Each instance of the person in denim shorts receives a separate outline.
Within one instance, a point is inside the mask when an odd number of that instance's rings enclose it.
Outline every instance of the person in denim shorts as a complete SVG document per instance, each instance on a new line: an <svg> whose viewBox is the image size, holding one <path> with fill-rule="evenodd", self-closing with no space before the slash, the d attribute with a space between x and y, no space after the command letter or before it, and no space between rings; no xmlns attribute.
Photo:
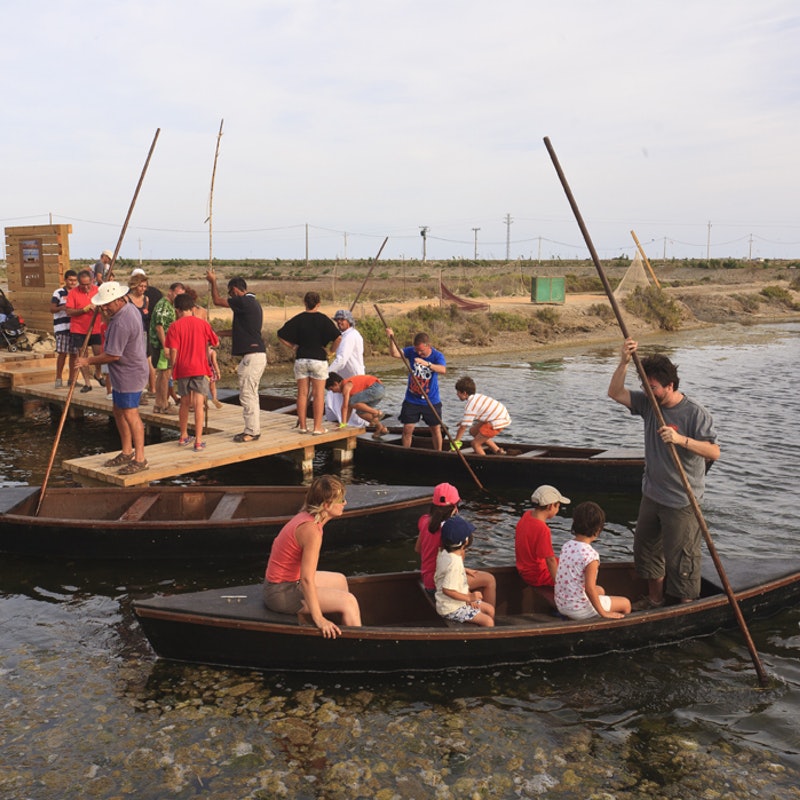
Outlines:
<svg viewBox="0 0 800 800"><path fill-rule="evenodd" d="M320 297L317 292L309 291L304 296L305 311L290 318L277 333L279 340L295 352L294 375L297 382L297 409L300 432L307 433L307 407L310 388L313 395L313 435L321 435L325 432L323 426L325 383L328 377L328 354L336 352L341 336L338 328L328 316L320 312Z"/></svg>

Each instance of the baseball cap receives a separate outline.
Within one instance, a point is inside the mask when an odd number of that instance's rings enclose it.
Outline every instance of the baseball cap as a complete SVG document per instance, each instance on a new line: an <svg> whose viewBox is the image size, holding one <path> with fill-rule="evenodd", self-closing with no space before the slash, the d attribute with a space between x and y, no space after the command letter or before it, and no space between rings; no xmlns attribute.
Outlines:
<svg viewBox="0 0 800 800"><path fill-rule="evenodd" d="M335 320L340 319L345 319L351 326L355 327L355 320L353 314L348 310L344 309L340 309L335 312L333 319Z"/></svg>
<svg viewBox="0 0 800 800"><path fill-rule="evenodd" d="M561 494L555 487L548 485L541 485L535 490L531 496L531 502L537 506L548 506L554 503L558 502L562 504L570 504L570 499L561 495Z"/></svg>
<svg viewBox="0 0 800 800"><path fill-rule="evenodd" d="M141 268L136 268L131 272L130 277L139 276L139 275L147 277L145 271Z"/></svg>
<svg viewBox="0 0 800 800"><path fill-rule="evenodd" d="M457 515L447 519L443 524L441 528L441 541L443 545L451 547L460 545L467 541L476 527L461 516Z"/></svg>
<svg viewBox="0 0 800 800"><path fill-rule="evenodd" d="M432 501L433 505L441 506L458 504L461 500L457 489L452 485L448 483L439 483L434 489Z"/></svg>
<svg viewBox="0 0 800 800"><path fill-rule="evenodd" d="M113 259L113 252L109 250L103 250L101 254L101 256L105 256L109 258L109 259Z"/></svg>

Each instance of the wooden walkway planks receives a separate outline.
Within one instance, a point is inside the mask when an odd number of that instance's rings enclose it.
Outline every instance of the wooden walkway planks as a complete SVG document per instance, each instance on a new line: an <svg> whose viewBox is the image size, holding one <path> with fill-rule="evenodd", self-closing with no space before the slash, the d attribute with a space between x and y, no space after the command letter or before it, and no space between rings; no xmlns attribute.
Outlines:
<svg viewBox="0 0 800 800"><path fill-rule="evenodd" d="M11 352L4 350L0 350L0 389L10 389L14 392L20 386L41 382L48 380L52 387L55 375L55 353L36 353L24 351ZM65 376L67 371L65 367Z"/></svg>
<svg viewBox="0 0 800 800"><path fill-rule="evenodd" d="M207 426L208 433L203 436L207 448L196 453L191 446L182 447L174 440L145 446L148 470L132 475L118 475L118 468L107 468L102 465L119 451L65 460L62 467L90 483L108 483L119 486L135 486L176 476L278 454L295 453L304 472L311 472L315 446L336 444L341 449L340 458L344 463L349 460L356 445L356 437L364 430L351 427L340 428L332 423L326 423L326 432L322 435L301 434L296 426L297 418L293 415L261 411L261 436L256 442L236 443L233 438L243 427L241 406L223 403L219 410L209 403ZM70 407L112 415L112 404L103 388L94 385L91 392L81 393L77 389L73 394ZM63 404L67 395L68 389L54 390L52 381L42 383L16 386L15 392L25 396ZM140 406L140 414L145 424L179 430L178 414L155 414L151 404ZM190 432L194 428L190 418Z"/></svg>

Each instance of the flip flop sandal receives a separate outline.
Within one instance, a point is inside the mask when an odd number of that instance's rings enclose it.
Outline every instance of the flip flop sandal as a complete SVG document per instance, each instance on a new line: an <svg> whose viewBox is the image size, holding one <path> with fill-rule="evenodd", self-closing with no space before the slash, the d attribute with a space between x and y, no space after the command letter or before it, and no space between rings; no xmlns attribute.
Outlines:
<svg viewBox="0 0 800 800"><path fill-rule="evenodd" d="M192 443L193 438L194 437L188 436L184 438L179 438L178 443L179 446L186 446Z"/></svg>
<svg viewBox="0 0 800 800"><path fill-rule="evenodd" d="M199 452L205 449L206 447L206 442L195 442L194 446L193 448L195 452Z"/></svg>

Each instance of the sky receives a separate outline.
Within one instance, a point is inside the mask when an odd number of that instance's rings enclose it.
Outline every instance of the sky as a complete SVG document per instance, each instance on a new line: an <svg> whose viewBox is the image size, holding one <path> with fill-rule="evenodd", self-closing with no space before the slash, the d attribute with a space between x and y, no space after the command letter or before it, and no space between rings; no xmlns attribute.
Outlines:
<svg viewBox="0 0 800 800"><path fill-rule="evenodd" d="M5 0L2 13L0 161L0 222L3 227L71 223L71 258L88 260L117 245L149 152L156 141L119 253L130 259L352 259L373 257L388 236L382 258L422 259L588 258L589 253L543 140L549 138L600 258L635 255L633 230L650 258L799 258L800 247L800 6L786 0L652 0L647 3L624 0L401 0L127 0ZM221 121L222 128L212 197L211 178Z"/></svg>

